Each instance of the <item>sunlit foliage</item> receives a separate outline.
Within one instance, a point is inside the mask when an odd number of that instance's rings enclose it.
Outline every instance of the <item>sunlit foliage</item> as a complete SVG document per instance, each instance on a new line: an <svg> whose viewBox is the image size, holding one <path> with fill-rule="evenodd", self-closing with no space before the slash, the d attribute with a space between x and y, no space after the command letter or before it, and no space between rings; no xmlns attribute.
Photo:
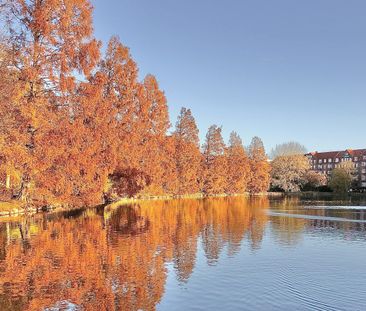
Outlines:
<svg viewBox="0 0 366 311"><path fill-rule="evenodd" d="M352 187L352 183L355 181L356 171L352 162L344 162L340 164L334 169L332 171L329 182L329 187L335 192L340 193L344 193L348 192L351 188Z"/></svg>
<svg viewBox="0 0 366 311"><path fill-rule="evenodd" d="M272 187L281 189L287 192L293 192L300 191L301 187L307 183L307 173L310 169L310 164L308 159L303 155L290 155L288 156L279 156L274 159L271 164L272 169L271 172L271 183Z"/></svg>
<svg viewBox="0 0 366 311"><path fill-rule="evenodd" d="M0 0L1 18L6 26L0 42L0 163L1 193L10 198L21 200L28 206L65 205L73 207L94 205L121 197L161 195L172 195L242 193L248 190L253 193L267 191L268 171L266 167L264 150L248 159L239 137L234 133L227 149L221 135L221 128L214 126L210 128L204 147L201 153L197 126L190 110L182 107L174 132L168 135L170 125L167 100L154 75L148 75L140 81L138 77L138 68L129 51L117 37L111 37L103 56L101 52L102 43L94 38L92 19L92 6L89 0L54 0L46 1Z"/></svg>
<svg viewBox="0 0 366 311"><path fill-rule="evenodd" d="M264 192L268 189L270 181L270 165L267 158L263 144L262 140L258 137L254 137L252 140L248 150L250 163L251 172L250 179L248 185L248 189L251 193L255 193Z"/></svg>

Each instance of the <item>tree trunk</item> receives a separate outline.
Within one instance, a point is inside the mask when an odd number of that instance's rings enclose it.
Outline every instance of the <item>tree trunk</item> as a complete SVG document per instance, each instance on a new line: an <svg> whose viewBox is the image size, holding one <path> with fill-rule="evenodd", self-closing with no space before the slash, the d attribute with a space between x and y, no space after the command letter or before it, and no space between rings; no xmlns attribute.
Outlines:
<svg viewBox="0 0 366 311"><path fill-rule="evenodd" d="M10 189L11 183L11 178L10 174L7 174L6 177L6 189Z"/></svg>

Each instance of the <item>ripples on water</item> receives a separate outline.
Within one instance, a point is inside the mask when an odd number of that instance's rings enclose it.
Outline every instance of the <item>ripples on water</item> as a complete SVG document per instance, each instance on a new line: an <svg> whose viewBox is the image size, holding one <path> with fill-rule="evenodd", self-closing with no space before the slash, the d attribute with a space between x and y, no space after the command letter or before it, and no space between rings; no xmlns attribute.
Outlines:
<svg viewBox="0 0 366 311"><path fill-rule="evenodd" d="M0 219L0 310L233 310L366 310L366 211L363 204L351 202L302 201L298 199L270 200L266 198L251 199L237 197L200 200L182 200L145 202L127 206L99 208L56 214L41 214L26 218L16 218L9 220Z"/></svg>

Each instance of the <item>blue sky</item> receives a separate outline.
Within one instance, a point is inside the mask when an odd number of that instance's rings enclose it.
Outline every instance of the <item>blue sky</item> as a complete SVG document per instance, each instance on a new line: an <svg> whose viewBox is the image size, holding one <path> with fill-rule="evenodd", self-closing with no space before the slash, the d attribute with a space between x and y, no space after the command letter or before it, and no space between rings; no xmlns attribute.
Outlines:
<svg viewBox="0 0 366 311"><path fill-rule="evenodd" d="M277 144L291 140L299 141L311 151L319 151L352 148L366 148L366 1L362 0L250 0L93 0L95 31L97 37L105 42L113 35L118 35L123 43L129 47L132 55L139 65L141 78L148 73L155 74L168 99L171 120L173 125L181 106L191 108L200 130L200 136L202 140L210 124L222 125L225 140L232 130L236 130L247 145L253 135L261 136L268 151Z"/></svg>

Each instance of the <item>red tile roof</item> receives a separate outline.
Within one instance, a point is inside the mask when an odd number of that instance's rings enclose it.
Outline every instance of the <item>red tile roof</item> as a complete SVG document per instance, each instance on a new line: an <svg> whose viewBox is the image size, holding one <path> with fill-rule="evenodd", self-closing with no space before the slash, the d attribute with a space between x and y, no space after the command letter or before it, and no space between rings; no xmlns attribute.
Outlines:
<svg viewBox="0 0 366 311"><path fill-rule="evenodd" d="M355 156L359 157L365 155L366 155L366 149L356 149L354 150L350 149L346 149L348 150L339 151L319 152L317 152L317 151L306 154L306 155L310 155L314 157L315 158L335 158L339 157L339 158L343 157L346 153L350 154L350 156L355 157Z"/></svg>

